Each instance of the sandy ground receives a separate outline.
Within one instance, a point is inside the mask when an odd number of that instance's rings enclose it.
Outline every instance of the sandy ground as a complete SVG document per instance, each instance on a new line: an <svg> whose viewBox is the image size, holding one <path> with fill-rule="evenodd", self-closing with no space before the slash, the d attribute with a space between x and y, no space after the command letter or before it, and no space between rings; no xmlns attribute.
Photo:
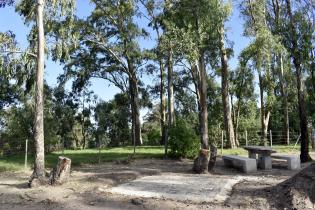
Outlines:
<svg viewBox="0 0 315 210"><path fill-rule="evenodd" d="M188 160L177 161L171 160L148 159L144 160L137 160L129 164L125 164L112 162L99 165L87 165L72 169L71 180L66 184L62 186L51 186L28 189L26 183L30 175L30 171L26 172L12 173L0 173L0 209L82 209L86 210L93 209L189 209L277 209L277 204L276 196L272 195L269 188L287 179L299 171L290 171L284 168L282 163L275 164L273 169L268 171L259 171L250 175L246 175L233 169L226 169L219 158L213 174L201 175L196 175L196 177L201 176L200 182L201 190L198 194L204 196L204 192L212 182L220 182L224 183L224 179L235 180L238 176L236 184L231 184L231 190L227 190L224 199L217 202L205 199L204 201L187 199L178 199L178 197L171 197L167 198L163 196L156 198L143 197L136 194L132 195L124 195L113 192L114 187L129 183L134 180L142 180L149 176L156 176L168 178L168 182L172 179L168 176L179 177L187 177L182 179L183 184L187 183L187 179L192 176L192 161ZM306 167L309 164L303 164L302 167ZM177 195L180 197L185 195Z"/></svg>

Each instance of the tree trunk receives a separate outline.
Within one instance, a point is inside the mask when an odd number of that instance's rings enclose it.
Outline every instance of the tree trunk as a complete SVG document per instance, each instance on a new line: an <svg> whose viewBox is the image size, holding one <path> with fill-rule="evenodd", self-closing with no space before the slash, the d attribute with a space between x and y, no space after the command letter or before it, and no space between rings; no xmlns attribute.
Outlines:
<svg viewBox="0 0 315 210"><path fill-rule="evenodd" d="M281 53L279 56L280 71L279 71L280 89L282 98L283 110L283 139L286 143L288 145L290 144L289 127L289 120L288 103L285 84L284 77L283 61Z"/></svg>
<svg viewBox="0 0 315 210"><path fill-rule="evenodd" d="M172 48L170 48L168 54L168 64L167 62L168 70L168 75L167 79L168 85L167 90L168 88L168 122L167 135L165 139L165 157L167 157L168 143L168 134L171 127L174 123L174 99L173 80L173 53Z"/></svg>
<svg viewBox="0 0 315 210"><path fill-rule="evenodd" d="M311 57L311 61L312 59L310 70L312 84L313 90L314 95L315 93L315 49L311 49L310 51Z"/></svg>
<svg viewBox="0 0 315 210"><path fill-rule="evenodd" d="M240 98L237 103L236 117L235 120L235 135L236 145L239 146L240 146L240 144L238 138L238 131L239 125L240 109L240 100L239 102Z"/></svg>
<svg viewBox="0 0 315 210"><path fill-rule="evenodd" d="M221 83L222 98L223 106L224 122L228 143L229 141L231 149L236 147L235 140L234 132L234 128L232 120L230 104L229 97L229 76L227 58L226 50L224 44L224 26L222 26L220 30L220 43L221 63L221 72L222 76Z"/></svg>
<svg viewBox="0 0 315 210"><path fill-rule="evenodd" d="M35 127L34 125L35 133L34 137L35 141L35 162L33 174L31 180L35 178L40 179L44 179L45 175L45 167L44 144L44 127L43 104L43 88L44 78L43 80L44 74L44 53L45 43L43 19L44 0L37 0L37 24L38 34L37 57L37 62L36 81L35 114Z"/></svg>
<svg viewBox="0 0 315 210"><path fill-rule="evenodd" d="M57 166L51 171L49 179L49 184L52 185L60 185L68 181L70 176L71 163L71 159L65 157L59 156Z"/></svg>
<svg viewBox="0 0 315 210"><path fill-rule="evenodd" d="M294 18L292 14L292 11L291 4L290 0L286 0L286 2L287 10L290 22L291 38L292 45L291 54L296 71L297 86L298 96L299 116L300 120L301 144L301 152L300 156L301 162L305 162L310 161L312 160L309 154L309 144L308 125L306 113L305 101L304 98L305 98L303 89L302 84L302 77L301 60L301 55L299 49L298 50L297 32L295 28Z"/></svg>
<svg viewBox="0 0 315 210"><path fill-rule="evenodd" d="M165 71L164 65L162 59L160 61L160 118L161 136L161 145L165 145L167 135L166 134L166 106L165 87L164 81Z"/></svg>
<svg viewBox="0 0 315 210"><path fill-rule="evenodd" d="M260 94L261 112L261 141L264 146L267 146L267 137L268 127L269 117L266 119L264 99L264 90L263 79L261 73L259 73L259 84Z"/></svg>
<svg viewBox="0 0 315 210"><path fill-rule="evenodd" d="M138 146L143 144L142 143L141 128L140 117L139 96L137 80L136 76L133 73L133 76L129 78L129 87L131 104L131 108L132 114L131 112L132 120L132 139L134 144Z"/></svg>
<svg viewBox="0 0 315 210"><path fill-rule="evenodd" d="M85 127L85 118L84 114L85 106L85 94L83 91L83 95L82 108L83 109L82 112L81 131L83 139L82 148L85 149L86 140Z"/></svg>
<svg viewBox="0 0 315 210"><path fill-rule="evenodd" d="M195 159L193 169L196 173L203 173L208 172L209 162L209 154L208 133L208 121L207 100L207 75L206 73L204 61L203 54L200 55L202 55L199 60L198 65L198 72L200 72L198 89L199 93L200 101L200 133L201 149L199 153L199 156ZM215 156L213 149L211 152L213 153L211 157Z"/></svg>

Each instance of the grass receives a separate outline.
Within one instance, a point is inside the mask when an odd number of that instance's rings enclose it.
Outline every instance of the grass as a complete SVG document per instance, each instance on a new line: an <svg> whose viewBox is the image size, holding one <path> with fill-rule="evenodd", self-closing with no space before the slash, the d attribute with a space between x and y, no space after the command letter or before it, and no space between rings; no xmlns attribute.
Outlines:
<svg viewBox="0 0 315 210"><path fill-rule="evenodd" d="M99 159L99 149L86 149L84 150L65 150L64 155L72 160L72 166L78 166L84 164L94 164L98 163ZM105 162L117 160L125 160L133 154L133 147L118 147L116 148L105 148L101 150L101 154L100 158L102 162ZM24 154L18 154L5 157L0 157L0 172L7 171L16 171L24 169ZM136 148L136 158L159 158L163 157L164 151L163 147L157 146L142 146ZM61 151L49 153L45 157L45 161L46 167L51 168L55 166L57 162L57 157L63 155ZM28 155L28 166L32 165L34 160L34 156Z"/></svg>
<svg viewBox="0 0 315 210"><path fill-rule="evenodd" d="M94 164L98 163L99 157L99 153L98 149L87 149L83 150L64 150L64 156L69 157L72 161L72 166L78 166L84 164ZM119 147L115 148L105 148L101 150L101 161L105 162L117 160L126 160L129 156L133 154L133 147ZM19 155L14 155L6 157L0 157L0 172L7 171L16 171L24 169L24 153ZM136 148L136 158L162 158L164 154L164 148L161 146L142 146ZM46 167L50 168L55 167L58 156L62 155L62 152L55 152L46 154ZM280 153L299 153L299 147L293 149L293 144L288 146L274 146L273 149ZM224 149L222 154L244 155L248 155L247 151L242 148L238 148L236 149ZM28 166L32 165L35 157L28 155ZM222 149L218 148L218 155L221 155L221 150Z"/></svg>
<svg viewBox="0 0 315 210"><path fill-rule="evenodd" d="M300 149L300 147L298 146L294 148L294 145L275 145L271 148L274 148L272 149L278 152L276 153L288 153L286 154L295 153L299 153ZM234 149L223 149L223 155L241 155L245 156L248 155L248 152L242 148L238 148ZM221 155L221 150L222 149L218 148L218 154Z"/></svg>

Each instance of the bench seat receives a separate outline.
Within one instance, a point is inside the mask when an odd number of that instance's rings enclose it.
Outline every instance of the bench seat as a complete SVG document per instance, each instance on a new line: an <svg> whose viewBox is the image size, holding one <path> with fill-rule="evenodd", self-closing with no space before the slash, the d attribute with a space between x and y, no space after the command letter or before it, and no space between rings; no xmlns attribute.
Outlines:
<svg viewBox="0 0 315 210"><path fill-rule="evenodd" d="M286 160L287 164L287 168L290 170L295 170L300 169L300 158L299 156L291 155L277 154L273 154L270 156L274 159L277 159Z"/></svg>
<svg viewBox="0 0 315 210"><path fill-rule="evenodd" d="M257 170L257 163L255 159L234 155L223 155L222 158L226 167L233 167L239 169L245 173L256 172Z"/></svg>

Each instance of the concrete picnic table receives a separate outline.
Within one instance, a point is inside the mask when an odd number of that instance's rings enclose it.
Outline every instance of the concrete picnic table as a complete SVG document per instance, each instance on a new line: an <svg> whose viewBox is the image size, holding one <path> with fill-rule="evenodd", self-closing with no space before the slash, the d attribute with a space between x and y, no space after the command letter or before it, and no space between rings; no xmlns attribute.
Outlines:
<svg viewBox="0 0 315 210"><path fill-rule="evenodd" d="M272 163L271 154L276 152L271 147L261 146L245 146L244 149L248 151L249 157L250 158L257 159L257 155L255 154L258 154L258 166L262 169L271 169L272 167Z"/></svg>

